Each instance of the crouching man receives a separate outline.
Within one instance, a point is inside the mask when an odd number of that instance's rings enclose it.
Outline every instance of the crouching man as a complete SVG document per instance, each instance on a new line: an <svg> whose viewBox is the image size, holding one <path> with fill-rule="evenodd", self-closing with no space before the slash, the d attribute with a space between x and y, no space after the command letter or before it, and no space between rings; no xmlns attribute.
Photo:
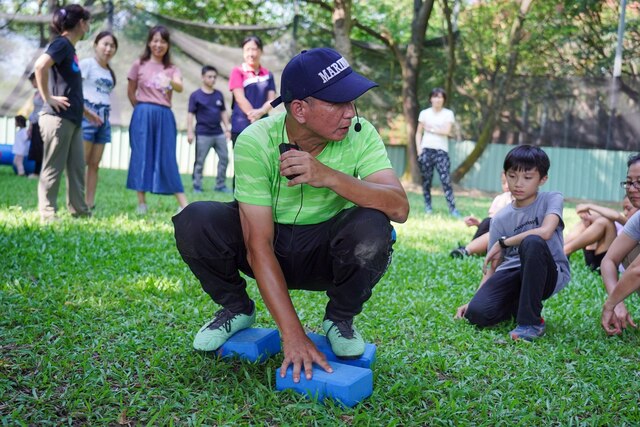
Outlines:
<svg viewBox="0 0 640 427"><path fill-rule="evenodd" d="M355 72L340 54L329 48L317 48L302 52L293 58L283 70L280 95L272 105L284 104L286 112L255 122L240 135L235 146L236 201L228 203L210 202L192 203L173 219L178 250L213 301L222 307L195 335L194 349L213 352L235 333L252 325L255 320L255 305L246 292L246 283L240 272L256 279L263 300L279 328L283 342L284 360L279 373L284 376L289 365L293 365L293 381L299 381L302 369L310 380L313 362L330 372L331 367L306 334L292 303L288 289L301 289L326 292L328 299L322 326L335 354L343 358L359 358L365 350L364 340L352 324L390 263L394 233L390 221L403 222L408 218L409 206L406 194L392 169L381 137L369 122L357 116L354 101L376 84Z"/></svg>

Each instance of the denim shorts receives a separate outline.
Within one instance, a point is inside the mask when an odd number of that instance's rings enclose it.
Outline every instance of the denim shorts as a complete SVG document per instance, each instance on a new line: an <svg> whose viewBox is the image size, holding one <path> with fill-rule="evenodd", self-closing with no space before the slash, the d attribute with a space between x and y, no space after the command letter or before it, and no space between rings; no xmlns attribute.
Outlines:
<svg viewBox="0 0 640 427"><path fill-rule="evenodd" d="M103 144L111 142L111 128L109 120L109 116L110 106L99 104L92 104L85 101L85 105L99 116L103 120L103 124L99 126L83 117L82 122L83 140L94 143Z"/></svg>

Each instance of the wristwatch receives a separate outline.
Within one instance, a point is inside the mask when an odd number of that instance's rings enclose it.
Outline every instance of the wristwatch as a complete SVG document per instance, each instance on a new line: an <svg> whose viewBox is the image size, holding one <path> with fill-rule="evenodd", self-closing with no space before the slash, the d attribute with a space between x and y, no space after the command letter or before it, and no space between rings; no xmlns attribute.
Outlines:
<svg viewBox="0 0 640 427"><path fill-rule="evenodd" d="M505 242L505 241L507 238L507 236L503 236L498 239L498 242L501 248L505 249L509 248L508 247Z"/></svg>

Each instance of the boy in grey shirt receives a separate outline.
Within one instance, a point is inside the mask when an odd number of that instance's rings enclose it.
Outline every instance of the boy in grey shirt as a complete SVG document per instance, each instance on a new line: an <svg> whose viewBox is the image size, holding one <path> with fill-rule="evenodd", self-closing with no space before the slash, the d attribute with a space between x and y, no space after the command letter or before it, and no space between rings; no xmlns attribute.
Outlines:
<svg viewBox="0 0 640 427"><path fill-rule="evenodd" d="M512 339L533 340L545 334L545 324L541 314L543 301L562 289L570 280L569 264L563 250L563 196L557 192L539 192L539 187L546 183L550 160L541 148L523 144L511 150L504 160L504 170L513 202L498 212L491 221L489 248L484 264L484 274L480 287L470 302L458 308L456 318L464 317L477 326L490 326L515 317L518 326L509 333Z"/></svg>

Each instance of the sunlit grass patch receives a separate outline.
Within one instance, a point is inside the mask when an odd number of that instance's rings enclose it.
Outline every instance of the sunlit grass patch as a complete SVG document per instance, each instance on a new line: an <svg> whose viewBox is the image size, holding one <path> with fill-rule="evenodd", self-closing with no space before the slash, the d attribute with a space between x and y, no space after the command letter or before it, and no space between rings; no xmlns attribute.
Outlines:
<svg viewBox="0 0 640 427"><path fill-rule="evenodd" d="M171 220L177 206L174 197L149 195L150 214L142 217L135 214L135 193L124 189L125 171L101 171L95 217L77 221L65 212L63 187L59 195L61 221L41 227L36 210L36 182L15 177L0 167L0 358L0 423L8 425L330 425L639 425L639 332L630 329L622 337L606 338L598 325L604 293L599 277L585 268L581 253L571 257L573 279L568 288L546 302L544 314L548 327L547 335L536 344L514 343L507 337L512 322L483 330L453 319L456 307L470 300L481 277L482 258L450 259L449 251L472 237L474 230L448 215L443 197L434 196L435 215L424 215L421 194L410 193L412 212L408 223L395 225L398 237L392 263L355 323L367 340L378 346L373 395L355 408L345 409L328 401L324 406L295 394L274 392L275 372L283 360L280 354L261 364L222 360L191 350L194 333L217 309L177 253ZM290 292L304 327L319 333L327 299L323 293ZM456 201L463 215L485 216L491 198L459 194ZM251 279L246 286L257 307L257 327L276 327ZM228 195L210 192L198 196L187 191L188 200L232 200ZM565 222L571 227L577 220L571 204L565 207ZM632 297L629 307L637 314L638 298Z"/></svg>

